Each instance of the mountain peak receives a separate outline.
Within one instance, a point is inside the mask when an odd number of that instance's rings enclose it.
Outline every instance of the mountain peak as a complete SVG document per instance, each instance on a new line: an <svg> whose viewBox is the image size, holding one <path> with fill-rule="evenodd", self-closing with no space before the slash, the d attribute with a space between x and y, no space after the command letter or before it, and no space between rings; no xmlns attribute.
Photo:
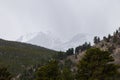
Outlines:
<svg viewBox="0 0 120 80"><path fill-rule="evenodd" d="M30 33L26 35L22 36L18 39L18 41L23 42L30 43L36 45L45 47L51 49L60 51L60 50L64 51L68 49L69 48L73 47L73 48L79 45L84 43L87 39L87 35L85 34L83 34L79 33L72 37L70 37L72 38L66 41L62 40L64 39L59 38L54 34L50 32L36 32L34 33Z"/></svg>

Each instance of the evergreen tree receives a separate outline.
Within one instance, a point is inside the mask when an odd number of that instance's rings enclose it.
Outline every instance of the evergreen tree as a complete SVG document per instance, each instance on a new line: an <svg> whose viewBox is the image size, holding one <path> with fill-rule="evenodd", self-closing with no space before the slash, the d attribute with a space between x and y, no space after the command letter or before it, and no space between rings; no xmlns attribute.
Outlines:
<svg viewBox="0 0 120 80"><path fill-rule="evenodd" d="M100 37L98 37L97 42L98 44L100 41Z"/></svg>
<svg viewBox="0 0 120 80"><path fill-rule="evenodd" d="M105 41L110 42L110 40L112 37L109 33L107 40Z"/></svg>
<svg viewBox="0 0 120 80"><path fill-rule="evenodd" d="M73 63L71 60L72 59L66 59L64 62L64 67L68 68L72 68L74 64Z"/></svg>
<svg viewBox="0 0 120 80"><path fill-rule="evenodd" d="M108 37L109 41L110 40L112 36L109 34Z"/></svg>
<svg viewBox="0 0 120 80"><path fill-rule="evenodd" d="M97 44L97 36L95 36L94 39L94 43Z"/></svg>
<svg viewBox="0 0 120 80"><path fill-rule="evenodd" d="M82 49L82 46L79 46L75 48L75 53L76 55L79 54Z"/></svg>
<svg viewBox="0 0 120 80"><path fill-rule="evenodd" d="M74 80L74 76L71 70L70 69L65 67L62 72L61 76L61 80Z"/></svg>
<svg viewBox="0 0 120 80"><path fill-rule="evenodd" d="M91 48L91 43L89 42L90 43L85 42L84 44L75 48L75 54L79 54L79 53L88 49Z"/></svg>
<svg viewBox="0 0 120 80"><path fill-rule="evenodd" d="M101 50L97 48L94 48L87 50L85 55L82 59L81 61L80 59L78 66L77 65L78 69L77 71L76 78L78 80L118 80L116 79L118 74L119 74L118 71L118 66L113 64L114 63L110 63L113 61L114 61L114 60L110 53L106 51L101 51Z"/></svg>
<svg viewBox="0 0 120 80"><path fill-rule="evenodd" d="M104 35L103 40L105 40L106 42L107 39Z"/></svg>
<svg viewBox="0 0 120 80"><path fill-rule="evenodd" d="M117 31L116 29L116 36L119 32L118 29Z"/></svg>
<svg viewBox="0 0 120 80"><path fill-rule="evenodd" d="M75 49L71 48L67 50L66 53L68 55L73 55L74 54L74 50Z"/></svg>
<svg viewBox="0 0 120 80"><path fill-rule="evenodd" d="M58 67L58 62L54 60L51 60L48 64L39 68L36 73L36 79L34 80L58 80L60 75L59 66Z"/></svg>
<svg viewBox="0 0 120 80"><path fill-rule="evenodd" d="M94 43L96 44L100 42L100 38L96 36L94 38Z"/></svg>

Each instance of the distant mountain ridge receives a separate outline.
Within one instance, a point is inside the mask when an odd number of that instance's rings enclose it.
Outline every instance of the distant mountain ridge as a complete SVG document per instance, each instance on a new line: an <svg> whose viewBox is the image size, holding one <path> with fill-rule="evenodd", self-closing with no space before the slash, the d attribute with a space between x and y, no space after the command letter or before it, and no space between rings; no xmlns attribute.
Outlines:
<svg viewBox="0 0 120 80"><path fill-rule="evenodd" d="M35 33L30 33L26 35L20 37L17 41L29 43L36 45L45 47L51 49L58 50L54 47L59 45L62 44L62 41L58 38L54 36L50 33L37 32Z"/></svg>
<svg viewBox="0 0 120 80"><path fill-rule="evenodd" d="M64 51L68 49L69 48L73 48L71 47L75 48L77 46L82 44L86 41L90 40L91 39L87 39L90 37L85 34L80 34L80 33L72 37L70 37L72 38L66 41L62 40L62 39L57 37L50 33L36 32L38 33L32 33L22 36L18 39L18 41L23 42L30 43L36 45L45 47L51 49L59 51L61 50Z"/></svg>

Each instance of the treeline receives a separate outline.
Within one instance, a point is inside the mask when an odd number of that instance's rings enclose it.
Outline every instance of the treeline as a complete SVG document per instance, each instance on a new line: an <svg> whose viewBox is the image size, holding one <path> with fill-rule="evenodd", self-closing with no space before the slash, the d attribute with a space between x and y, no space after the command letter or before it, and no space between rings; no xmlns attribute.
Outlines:
<svg viewBox="0 0 120 80"><path fill-rule="evenodd" d="M92 47L90 41L89 43L85 42L84 44L79 46L74 49L75 48L70 48L64 52L60 51L58 53L56 56L56 59L61 60L62 60L71 55L77 55L82 52Z"/></svg>
<svg viewBox="0 0 120 80"><path fill-rule="evenodd" d="M120 28L116 30L113 34L114 35L108 34L107 38L105 35L103 38L103 40L100 40L100 37L96 36L94 38L94 43L97 44L101 41L112 42L110 43L120 44Z"/></svg>

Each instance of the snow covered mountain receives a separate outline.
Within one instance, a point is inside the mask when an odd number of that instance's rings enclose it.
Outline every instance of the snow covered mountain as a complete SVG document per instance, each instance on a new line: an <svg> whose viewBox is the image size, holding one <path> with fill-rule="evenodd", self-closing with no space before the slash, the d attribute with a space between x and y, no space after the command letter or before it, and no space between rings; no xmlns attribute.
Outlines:
<svg viewBox="0 0 120 80"><path fill-rule="evenodd" d="M44 47L51 49L58 50L54 47L59 45L62 44L62 41L58 38L54 36L54 35L50 33L37 32L35 33L31 33L20 37L17 41L22 42L30 43L36 45Z"/></svg>
<svg viewBox="0 0 120 80"><path fill-rule="evenodd" d="M84 42L88 40L89 36L88 36L85 34L78 34L74 36L70 39L65 42L65 41L57 37L50 33L37 32L35 33L31 33L20 37L17 41L29 43L36 45L45 47L51 49L57 50L60 51L60 50L63 51L67 50L69 48L74 48L79 45L83 44Z"/></svg>

